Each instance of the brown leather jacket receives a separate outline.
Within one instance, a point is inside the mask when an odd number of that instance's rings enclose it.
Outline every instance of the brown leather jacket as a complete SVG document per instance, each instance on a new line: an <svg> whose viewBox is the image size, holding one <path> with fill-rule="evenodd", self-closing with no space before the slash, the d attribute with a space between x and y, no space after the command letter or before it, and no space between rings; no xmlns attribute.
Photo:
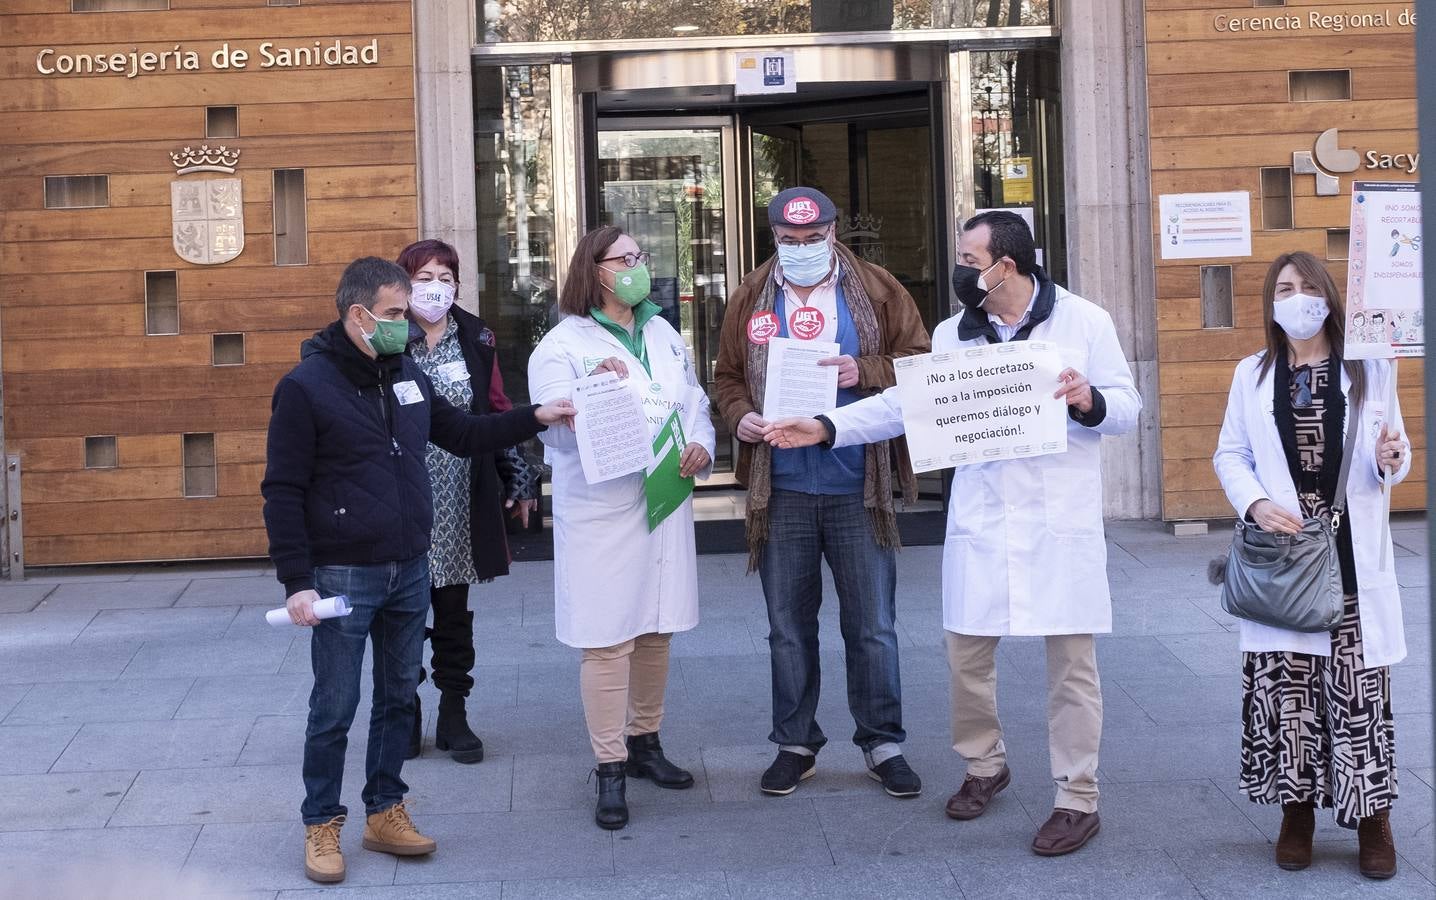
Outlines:
<svg viewBox="0 0 1436 900"><path fill-rule="evenodd" d="M841 244L836 244L843 263L856 272L874 307L882 338L882 354L859 357L859 391L877 393L896 384L892 358L931 352L930 340L915 302L905 288L885 269L860 259ZM765 262L743 279L728 301L723 322L714 379L718 410L731 431L736 434L739 420L757 408L747 385L747 324L764 281L772 276L775 257ZM904 485L906 493L915 494L915 483L905 442L900 438L892 442L895 449L895 473ZM740 453L735 472L738 481L746 487L753 445L740 441Z"/></svg>

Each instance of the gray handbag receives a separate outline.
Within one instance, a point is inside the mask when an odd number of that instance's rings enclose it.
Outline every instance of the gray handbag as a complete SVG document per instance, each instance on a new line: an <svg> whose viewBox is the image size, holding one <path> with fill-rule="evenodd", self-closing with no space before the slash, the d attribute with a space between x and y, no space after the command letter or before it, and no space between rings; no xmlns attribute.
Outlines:
<svg viewBox="0 0 1436 900"><path fill-rule="evenodd" d="M1267 532L1239 518L1226 562L1221 603L1227 613L1243 619L1286 630L1311 633L1330 631L1338 626L1343 615L1344 593L1336 538L1346 508L1346 486L1359 426L1353 422L1347 435L1331 513L1305 519L1302 531L1294 535Z"/></svg>

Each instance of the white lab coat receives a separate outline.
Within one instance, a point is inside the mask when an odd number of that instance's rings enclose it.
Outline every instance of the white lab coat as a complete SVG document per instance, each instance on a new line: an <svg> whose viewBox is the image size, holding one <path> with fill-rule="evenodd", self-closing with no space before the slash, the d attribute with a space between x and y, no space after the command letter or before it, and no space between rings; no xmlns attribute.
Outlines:
<svg viewBox="0 0 1436 900"><path fill-rule="evenodd" d="M1106 633L1111 631L1111 604L1107 577L1099 446L1102 434L1122 434L1135 427L1142 406L1109 314L1099 307L1059 287L1053 313L1030 333L1031 339L1057 343L1064 365L1085 374L1106 400L1106 418L1093 429L1067 421L1068 447L1065 453L957 467L954 472L943 559L943 624L946 631L979 636ZM835 426L837 445L868 443L903 433L901 401L895 388L827 414ZM939 324L933 335L933 352L946 352L987 343L985 339L959 340L957 315Z"/></svg>
<svg viewBox="0 0 1436 900"><path fill-rule="evenodd" d="M1347 483L1348 510L1341 527L1350 527L1358 588L1364 665L1369 668L1397 663L1406 655L1399 590L1389 535L1382 525L1384 506L1375 455L1376 441L1384 420L1405 435L1399 404L1387 414L1391 367L1385 360L1366 361L1367 383L1360 419L1361 434L1357 441ZM1265 498L1300 517L1300 506L1275 419L1272 379L1275 367L1259 380L1262 352L1245 358L1237 365L1217 449L1212 461L1220 482L1238 516L1244 516L1255 501ZM1250 652L1285 651L1329 657L1332 642L1329 633L1301 633L1244 621L1240 623L1241 650ZM1410 453L1406 453L1400 469L1393 473L1393 483L1399 483L1410 470ZM1380 568L1382 535L1386 534L1387 568ZM1343 369L1340 389L1349 396L1350 381Z"/></svg>
<svg viewBox="0 0 1436 900"><path fill-rule="evenodd" d="M561 426L540 433L553 474L555 561L555 624L557 640L577 648L611 647L643 634L680 632L697 626L699 615L692 498L649 533L642 473L635 473L592 486L585 479L574 431ZM590 317L566 316L535 348L528 366L531 402L546 403L571 396L571 382L589 374L604 358L617 357L625 362L642 395L649 378L643 367L613 335ZM687 441L702 445L712 458L716 441L707 403L681 337L666 320L655 315L643 329L653 380L674 390L684 385L697 389L682 418ZM712 465L698 476L707 479Z"/></svg>

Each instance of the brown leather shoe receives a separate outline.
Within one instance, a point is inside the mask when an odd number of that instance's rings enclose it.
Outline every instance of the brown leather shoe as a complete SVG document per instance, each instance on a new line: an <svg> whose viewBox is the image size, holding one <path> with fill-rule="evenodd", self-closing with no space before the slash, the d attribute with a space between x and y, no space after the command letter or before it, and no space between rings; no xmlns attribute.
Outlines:
<svg viewBox="0 0 1436 900"><path fill-rule="evenodd" d="M1070 853L1084 846L1100 830L1100 820L1097 812L1085 813L1059 807L1055 808L1051 816L1038 831L1032 843L1033 852L1041 856L1058 856Z"/></svg>
<svg viewBox="0 0 1436 900"><path fill-rule="evenodd" d="M970 820L982 815L994 796L1009 785L1011 775L1010 770L1005 764L996 775L987 777L967 776L958 792L947 801L945 810L948 817L958 820Z"/></svg>
<svg viewBox="0 0 1436 900"><path fill-rule="evenodd" d="M1312 844L1315 827L1314 803L1302 803L1282 804L1283 818L1278 840L1275 849L1276 864L1284 870L1301 870L1308 867L1312 860Z"/></svg>
<svg viewBox="0 0 1436 900"><path fill-rule="evenodd" d="M321 883L336 883L345 879L345 863L340 847L340 834L346 819L346 815L339 815L324 823L305 826L305 871L308 879Z"/></svg>
<svg viewBox="0 0 1436 900"><path fill-rule="evenodd" d="M383 811L367 816L362 845L365 849L401 856L417 856L430 854L436 851L436 842L420 833L414 825L402 801Z"/></svg>
<svg viewBox="0 0 1436 900"><path fill-rule="evenodd" d="M1389 820L1389 808L1372 816L1361 818L1358 824L1359 864L1361 875L1373 879L1389 879L1397 873L1396 851Z"/></svg>

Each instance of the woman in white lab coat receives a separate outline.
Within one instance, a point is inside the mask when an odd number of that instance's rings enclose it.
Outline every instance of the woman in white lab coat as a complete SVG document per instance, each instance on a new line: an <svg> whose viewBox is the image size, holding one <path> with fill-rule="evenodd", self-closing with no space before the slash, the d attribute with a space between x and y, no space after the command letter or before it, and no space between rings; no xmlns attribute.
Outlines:
<svg viewBox="0 0 1436 900"><path fill-rule="evenodd" d="M591 484L586 480L575 431L544 438L553 473L556 635L561 642L583 650L579 681L598 777L597 825L616 830L628 822L624 776L648 778L660 787L681 789L693 786L692 775L666 760L659 741L672 633L694 628L698 621L697 573L691 497L650 531L643 472ZM639 394L653 434L677 408L687 441L681 455L680 475L706 478L711 471L715 437L707 402L680 334L662 316L649 294L648 255L619 227L605 226L586 235L578 242L558 304L565 317L539 343L529 362L530 397L572 398L574 380L609 371L627 379Z"/></svg>
<svg viewBox="0 0 1436 900"><path fill-rule="evenodd" d="M1348 428L1359 428L1347 483L1347 511L1337 530L1346 606L1340 627L1329 633L1300 633L1241 621L1244 683L1241 789L1253 802L1283 805L1283 822L1274 855L1282 869L1303 869L1311 862L1315 807L1332 807L1338 824L1358 831L1362 875L1386 879L1395 873L1396 857L1388 816L1397 792L1389 666L1405 657L1400 598L1383 506L1382 481L1400 482L1411 467L1401 414L1390 389L1391 365L1383 360L1343 360L1345 313L1340 293L1321 261L1307 252L1285 253L1270 266L1262 295L1267 348L1241 361L1236 369L1213 466L1237 514L1267 531L1299 532L1303 519L1330 509Z"/></svg>

